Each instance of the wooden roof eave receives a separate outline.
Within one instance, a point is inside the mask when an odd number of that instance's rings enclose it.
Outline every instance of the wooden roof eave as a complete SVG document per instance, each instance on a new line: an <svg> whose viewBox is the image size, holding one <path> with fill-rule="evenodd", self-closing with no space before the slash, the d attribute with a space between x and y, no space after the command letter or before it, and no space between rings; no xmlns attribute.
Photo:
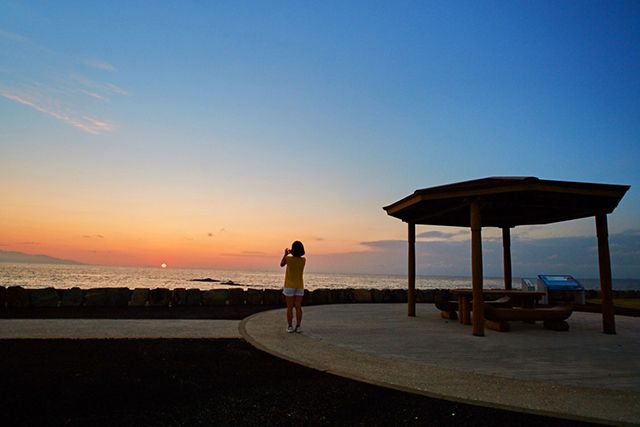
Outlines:
<svg viewBox="0 0 640 427"><path fill-rule="evenodd" d="M619 201L630 187L622 185L573 183L562 185L555 181L526 181L521 184L511 185L506 184L495 187L483 189L455 189L440 193L436 192L420 193L427 190L417 190L411 195L383 208L391 216L401 217L398 213L421 202L463 198L468 200L467 203L474 199L502 194L522 192L538 192L552 194L569 194L577 196L587 196L597 198L610 198L617 201L607 213L613 212Z"/></svg>

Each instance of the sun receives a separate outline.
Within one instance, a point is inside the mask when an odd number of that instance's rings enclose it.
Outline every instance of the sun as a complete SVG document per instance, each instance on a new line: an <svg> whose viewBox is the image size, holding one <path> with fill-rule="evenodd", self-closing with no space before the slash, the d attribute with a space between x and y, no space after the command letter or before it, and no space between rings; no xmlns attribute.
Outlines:
<svg viewBox="0 0 640 427"><path fill-rule="evenodd" d="M167 268L167 264L165 263L163 263L159 266L164 269Z"/></svg>

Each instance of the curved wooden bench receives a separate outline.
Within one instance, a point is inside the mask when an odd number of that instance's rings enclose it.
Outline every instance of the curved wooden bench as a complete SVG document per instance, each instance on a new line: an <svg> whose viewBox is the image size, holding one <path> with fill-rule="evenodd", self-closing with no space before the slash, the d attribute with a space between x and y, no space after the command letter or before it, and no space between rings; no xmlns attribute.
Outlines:
<svg viewBox="0 0 640 427"><path fill-rule="evenodd" d="M513 307L513 303L512 299L508 296L504 296L495 300L485 301L484 302L485 306L489 305L490 306L496 308L509 308Z"/></svg>
<svg viewBox="0 0 640 427"><path fill-rule="evenodd" d="M485 312L486 326L490 329L501 331L509 331L508 321L522 321L529 322L542 321L546 329L565 331L569 329L569 324L565 321L572 313L572 305L562 305L550 307L522 308L501 308L485 304L484 308Z"/></svg>
<svg viewBox="0 0 640 427"><path fill-rule="evenodd" d="M458 302L454 300L450 292L445 290L446 291L439 291L435 293L434 300L436 306L441 312L441 317L447 319L454 320L458 319L457 311L459 310L459 306Z"/></svg>

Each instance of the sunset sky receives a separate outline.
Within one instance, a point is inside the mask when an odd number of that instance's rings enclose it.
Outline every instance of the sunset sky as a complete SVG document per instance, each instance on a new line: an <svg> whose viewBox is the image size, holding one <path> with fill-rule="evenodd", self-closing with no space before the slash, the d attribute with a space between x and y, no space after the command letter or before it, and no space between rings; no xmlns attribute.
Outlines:
<svg viewBox="0 0 640 427"><path fill-rule="evenodd" d="M97 264L227 268L276 268L283 249L298 238L306 244L310 270L393 273L405 271L406 226L381 209L419 188L491 176L536 176L546 179L626 184L632 187L609 220L614 277L640 277L640 1L383 1L45 2L0 0L0 250L39 254ZM514 273L547 272L594 275L594 221L589 219L545 227L524 227L513 230ZM468 230L418 227L421 274L468 274ZM489 264L497 230L484 231Z"/></svg>

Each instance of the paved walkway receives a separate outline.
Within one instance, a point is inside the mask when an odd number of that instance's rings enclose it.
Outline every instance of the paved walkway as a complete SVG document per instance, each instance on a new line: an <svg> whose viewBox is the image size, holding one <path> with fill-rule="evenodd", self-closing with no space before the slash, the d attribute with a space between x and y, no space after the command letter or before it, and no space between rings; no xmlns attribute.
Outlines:
<svg viewBox="0 0 640 427"><path fill-rule="evenodd" d="M62 338L81 339L112 339L135 338L145 339L162 338L195 338L199 339L220 338L242 338L238 329L240 321L228 320L197 320L151 319L137 320L123 319L0 319L0 339L23 338L50 339Z"/></svg>
<svg viewBox="0 0 640 427"><path fill-rule="evenodd" d="M484 337L473 337L469 326L441 319L433 304L418 304L416 318L408 318L404 304L359 304L304 307L304 334L289 334L285 333L284 310L276 310L260 313L245 319L240 326L241 335L255 346L275 355L297 363L350 378L434 397L481 405L579 420L621 425L640 425L640 318L616 316L617 335L601 334L601 314L575 312L569 320L570 332L545 331L540 324L513 323L511 333L501 333L487 330Z"/></svg>

